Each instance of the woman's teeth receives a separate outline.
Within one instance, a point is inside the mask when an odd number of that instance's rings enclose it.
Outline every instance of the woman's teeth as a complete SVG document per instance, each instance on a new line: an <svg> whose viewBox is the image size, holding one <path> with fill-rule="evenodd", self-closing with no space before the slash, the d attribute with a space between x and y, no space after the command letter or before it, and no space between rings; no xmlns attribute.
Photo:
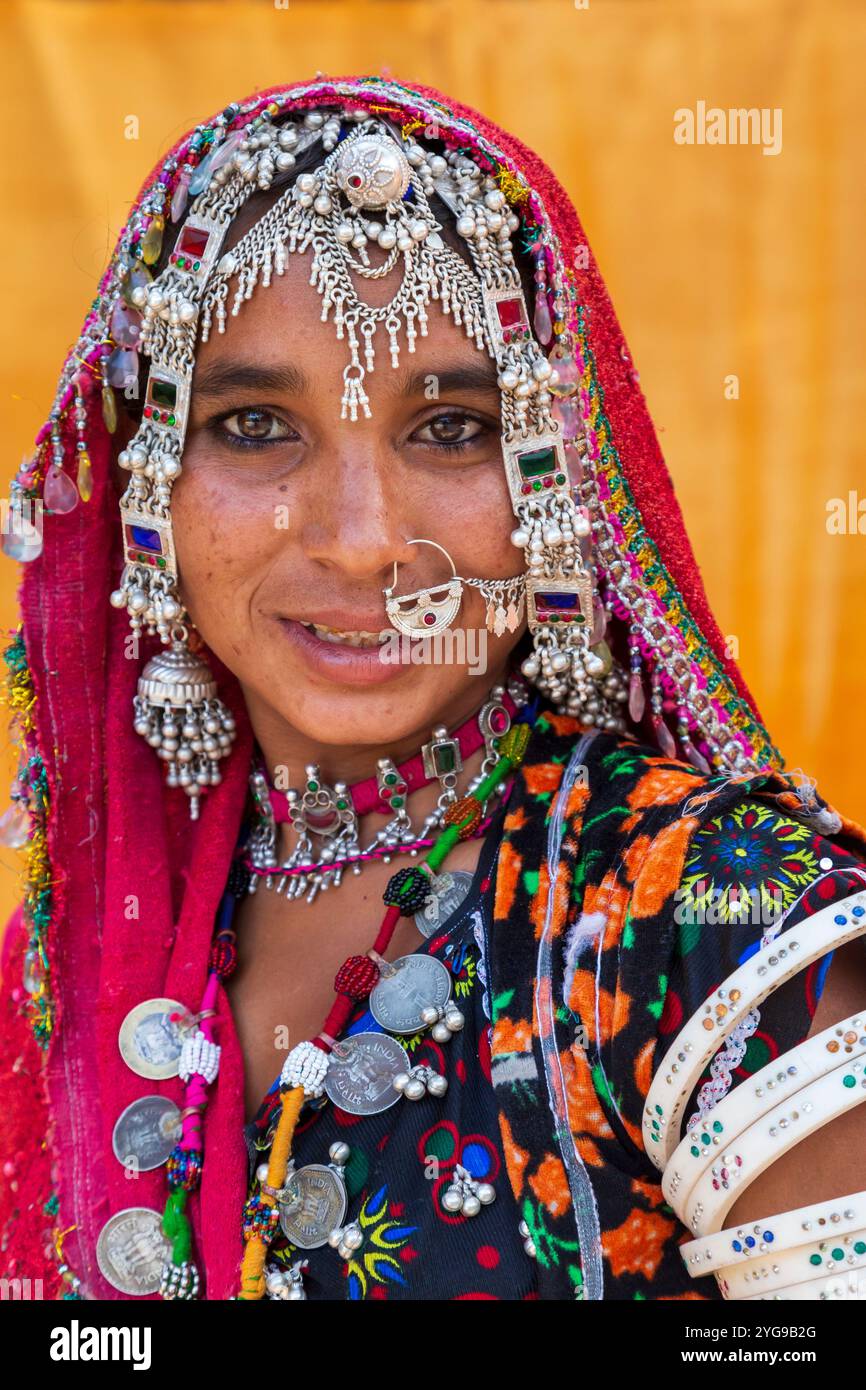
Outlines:
<svg viewBox="0 0 866 1390"><path fill-rule="evenodd" d="M335 629L315 623L305 623L304 626L322 640L333 643L348 645L354 647L375 647L381 645L387 637L387 632L351 631L344 631Z"/></svg>

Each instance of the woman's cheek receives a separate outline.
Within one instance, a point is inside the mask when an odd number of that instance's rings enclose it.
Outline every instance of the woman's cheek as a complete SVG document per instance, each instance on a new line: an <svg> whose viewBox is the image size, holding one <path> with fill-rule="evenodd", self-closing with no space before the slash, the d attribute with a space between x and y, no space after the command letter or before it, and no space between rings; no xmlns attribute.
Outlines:
<svg viewBox="0 0 866 1390"><path fill-rule="evenodd" d="M215 617L228 620L252 591L285 530L278 530L278 484L257 484L232 465L221 470L194 462L192 467L185 466L172 495L172 516L182 599L196 625L211 626Z"/></svg>

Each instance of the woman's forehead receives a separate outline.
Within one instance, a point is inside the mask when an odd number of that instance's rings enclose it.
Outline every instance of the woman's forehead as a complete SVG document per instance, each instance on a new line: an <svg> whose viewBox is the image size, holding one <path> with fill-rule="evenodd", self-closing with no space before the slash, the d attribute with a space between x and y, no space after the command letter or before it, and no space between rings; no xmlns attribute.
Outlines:
<svg viewBox="0 0 866 1390"><path fill-rule="evenodd" d="M336 348L333 325L321 319L321 299L309 282L310 254L298 253L289 258L284 272L254 294L237 317L229 317L225 333L213 334L197 347L194 389L199 396L220 394L243 385L244 375L251 386L255 368L286 369L295 377L282 387L303 395L305 387L326 373L342 378L344 358ZM380 354L373 377L386 379L389 393L416 394L426 389L488 390L499 396L496 364L440 307L433 305L424 334L418 334L412 353L401 354L398 368L390 368L387 354ZM385 278L363 282L365 299L375 307L387 304L399 290L402 280L401 268L395 267ZM425 380L433 375L435 384Z"/></svg>

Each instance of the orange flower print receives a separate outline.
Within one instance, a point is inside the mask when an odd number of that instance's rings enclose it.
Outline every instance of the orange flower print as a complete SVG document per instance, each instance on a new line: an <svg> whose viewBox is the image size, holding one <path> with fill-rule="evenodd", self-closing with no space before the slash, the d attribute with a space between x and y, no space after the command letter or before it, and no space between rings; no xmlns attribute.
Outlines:
<svg viewBox="0 0 866 1390"><path fill-rule="evenodd" d="M683 876L686 853L698 823L694 817L686 817L662 829L653 840L651 849L635 879L632 900L632 914L635 918L650 917L661 911L666 901L676 893Z"/></svg>
<svg viewBox="0 0 866 1390"><path fill-rule="evenodd" d="M502 1015L494 1025L491 1044L491 1056L500 1056L513 1053L526 1053L531 1051L532 1043L532 1033L529 1021L525 1019L512 1020Z"/></svg>
<svg viewBox="0 0 866 1390"><path fill-rule="evenodd" d="M531 766L524 768L524 779L527 789L531 795L538 796L554 792L558 789L562 778L563 768L560 764L550 763Z"/></svg>
<svg viewBox="0 0 866 1390"><path fill-rule="evenodd" d="M626 1220L618 1227L603 1232L602 1241L603 1249L614 1277L618 1278L627 1273L642 1274L648 1281L653 1278L664 1253L664 1246L676 1229L676 1223L665 1218L656 1212L646 1212L634 1207Z"/></svg>
<svg viewBox="0 0 866 1390"><path fill-rule="evenodd" d="M529 1159L529 1153L515 1143L509 1122L504 1113L500 1110L499 1118L504 1157L509 1180L513 1190L517 1195L523 1191L524 1175L527 1163Z"/></svg>
<svg viewBox="0 0 866 1390"><path fill-rule="evenodd" d="M568 1210L571 1201L570 1192L564 1167L560 1159L551 1154L547 1154L536 1171L529 1179L529 1186L539 1201L551 1215L558 1216Z"/></svg>
<svg viewBox="0 0 866 1390"><path fill-rule="evenodd" d="M511 914L522 865L522 857L506 837L500 845L495 887L494 914L495 918L501 921Z"/></svg>

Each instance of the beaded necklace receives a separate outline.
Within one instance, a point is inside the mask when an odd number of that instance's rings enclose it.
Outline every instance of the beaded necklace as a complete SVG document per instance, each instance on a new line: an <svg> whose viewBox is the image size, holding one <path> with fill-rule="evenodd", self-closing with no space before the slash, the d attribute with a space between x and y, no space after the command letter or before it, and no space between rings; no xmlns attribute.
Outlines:
<svg viewBox="0 0 866 1390"><path fill-rule="evenodd" d="M247 1301L262 1299L266 1291L265 1261L280 1220L279 1204L292 1196L287 1187L294 1131L305 1101L322 1096L331 1052L357 1004L370 996L377 984L401 963L389 964L384 958L400 917L415 915L434 895L436 874L455 845L477 834L486 802L523 760L531 732L526 722L514 724L499 740L495 765L479 785L446 808L442 830L423 862L400 870L389 880L382 898L386 907L376 938L365 955L350 956L338 970L334 982L335 1000L315 1037L298 1044L288 1056L280 1078L280 1114L262 1187L246 1204L243 1217L245 1247L238 1298ZM172 1248L164 1266L159 1291L163 1299L192 1299L198 1296L201 1277L192 1256L191 1225L187 1211L188 1195L200 1185L204 1154L202 1121L210 1086L218 1074L220 1049L213 1037L216 998L220 982L230 975L238 962L234 931L226 925L231 904L225 900L219 919L200 1008L183 1042L178 1071L185 1084L181 1137L166 1164L168 1191L161 1227ZM422 1011L423 1026L459 1028L463 1018L450 1002L444 1006L432 1004Z"/></svg>

